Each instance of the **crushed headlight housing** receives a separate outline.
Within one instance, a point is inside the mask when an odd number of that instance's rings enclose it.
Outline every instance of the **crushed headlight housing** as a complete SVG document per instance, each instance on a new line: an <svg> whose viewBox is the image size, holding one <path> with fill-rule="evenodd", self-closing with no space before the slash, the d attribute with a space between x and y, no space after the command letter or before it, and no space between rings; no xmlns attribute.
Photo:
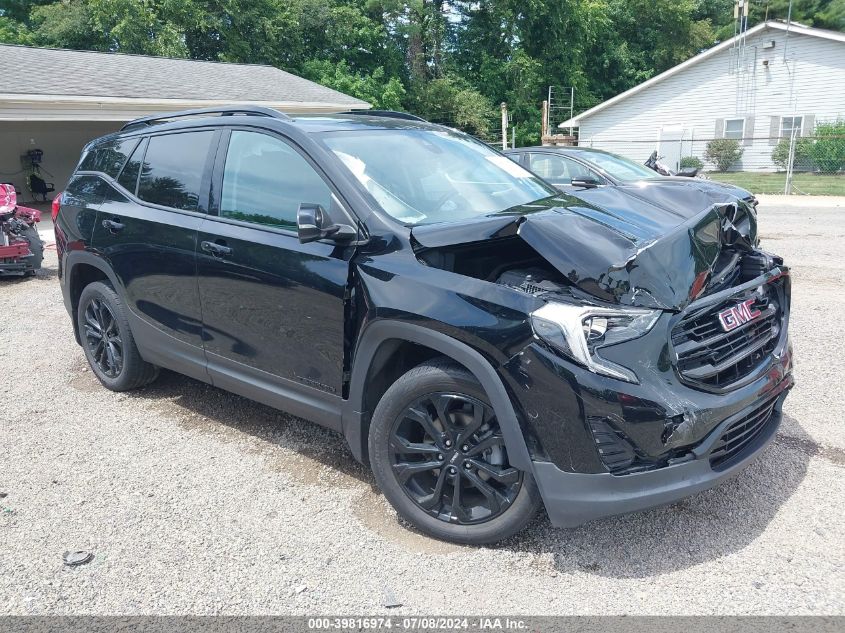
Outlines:
<svg viewBox="0 0 845 633"><path fill-rule="evenodd" d="M575 362L596 373L635 383L639 382L635 372L603 358L597 353L600 348L639 338L652 330L660 315L660 311L636 308L610 308L574 305L557 302L550 302L530 314L531 322L535 335Z"/></svg>

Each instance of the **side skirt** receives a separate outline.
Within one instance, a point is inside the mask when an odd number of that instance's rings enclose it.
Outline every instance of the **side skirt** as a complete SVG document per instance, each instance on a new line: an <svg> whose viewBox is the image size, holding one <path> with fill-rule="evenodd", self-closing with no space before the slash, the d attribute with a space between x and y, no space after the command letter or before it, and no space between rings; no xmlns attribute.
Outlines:
<svg viewBox="0 0 845 633"><path fill-rule="evenodd" d="M341 432L341 398L279 377L249 366L203 350L179 340L163 332L130 310L129 315L130 326L141 356L145 361L207 383L219 388Z"/></svg>
<svg viewBox="0 0 845 633"><path fill-rule="evenodd" d="M327 394L319 390L294 382L215 354L206 352L208 359L208 371L213 385L285 412L339 432L342 430L341 419L342 399L338 396Z"/></svg>

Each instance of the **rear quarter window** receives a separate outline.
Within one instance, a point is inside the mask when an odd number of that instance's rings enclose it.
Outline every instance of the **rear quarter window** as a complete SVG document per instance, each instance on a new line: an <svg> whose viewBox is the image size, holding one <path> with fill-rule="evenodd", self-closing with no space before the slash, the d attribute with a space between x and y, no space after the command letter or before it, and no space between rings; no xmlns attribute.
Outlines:
<svg viewBox="0 0 845 633"><path fill-rule="evenodd" d="M146 145L143 140L134 151L126 163L120 175L117 180L121 186L134 195L136 192L141 163Z"/></svg>
<svg viewBox="0 0 845 633"><path fill-rule="evenodd" d="M120 172L128 157L138 144L139 139L133 138L105 144L92 149L87 153L79 167L80 171L93 171L105 173L114 179Z"/></svg>

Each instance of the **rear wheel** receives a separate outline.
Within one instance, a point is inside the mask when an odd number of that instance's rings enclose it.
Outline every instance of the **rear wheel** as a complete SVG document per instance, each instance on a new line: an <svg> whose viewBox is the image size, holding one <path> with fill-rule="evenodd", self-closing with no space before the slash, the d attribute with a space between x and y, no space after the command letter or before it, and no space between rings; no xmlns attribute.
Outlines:
<svg viewBox="0 0 845 633"><path fill-rule="evenodd" d="M535 514L542 502L532 475L510 465L499 422L482 388L468 371L448 361L433 361L412 369L390 387L375 410L369 434L369 455L376 480L387 498L402 517L423 531L437 538L461 543L478 544L499 541L521 530Z"/></svg>
<svg viewBox="0 0 845 633"><path fill-rule="evenodd" d="M125 312L125 308L119 296L107 282L93 282L84 288L81 294L77 314L77 322L84 351L89 364L97 377L104 386L113 391L124 391L134 389L152 382L158 376L158 368L144 361L140 355L134 341Z"/></svg>

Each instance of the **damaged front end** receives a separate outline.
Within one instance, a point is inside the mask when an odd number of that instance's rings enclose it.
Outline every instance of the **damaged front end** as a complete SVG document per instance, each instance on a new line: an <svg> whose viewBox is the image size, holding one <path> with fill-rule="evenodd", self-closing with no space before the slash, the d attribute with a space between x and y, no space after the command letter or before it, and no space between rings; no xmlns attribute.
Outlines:
<svg viewBox="0 0 845 633"><path fill-rule="evenodd" d="M564 196L525 206L469 223L417 227L412 232L417 258L427 265L498 284L537 299L537 307L526 316L535 336L501 369L516 393L524 394L521 406L539 440L539 459L549 459L564 471L628 474L697 459L708 459L709 451L721 451L724 462L746 451L772 419L792 381L787 327L789 311L789 274L781 259L759 249L755 210L742 202L715 205L696 215L659 209L601 209Z"/></svg>
<svg viewBox="0 0 845 633"><path fill-rule="evenodd" d="M773 262L756 250L758 242L755 210L743 202L714 205L694 217L652 206L640 212L597 208L574 198L561 197L512 209L472 222L430 225L413 228L419 258L430 265L490 281L513 283L516 278L513 274L500 280L496 274L523 270L526 282L541 280L561 284L577 295L605 302L636 307L678 311L703 294L733 283L740 272L761 273ZM755 257L745 260L745 256L753 253Z"/></svg>

